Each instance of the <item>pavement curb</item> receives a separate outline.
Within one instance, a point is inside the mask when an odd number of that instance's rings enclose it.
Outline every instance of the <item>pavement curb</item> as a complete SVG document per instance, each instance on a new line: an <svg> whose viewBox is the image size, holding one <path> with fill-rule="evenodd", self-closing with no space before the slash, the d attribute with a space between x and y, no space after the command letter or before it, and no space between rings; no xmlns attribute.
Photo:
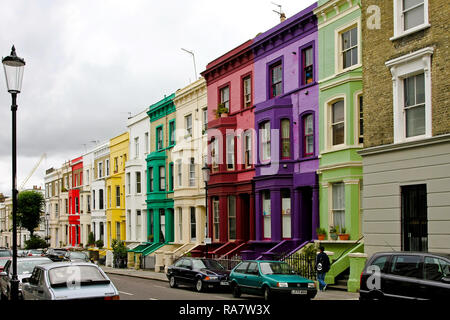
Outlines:
<svg viewBox="0 0 450 320"><path fill-rule="evenodd" d="M108 268L103 269L102 267L102 269L105 273L110 274L126 276L144 279L161 281L162 282L168 282L168 279L164 279L166 278L165 274L161 274L161 276L154 276L150 275L138 274L131 272L116 270Z"/></svg>

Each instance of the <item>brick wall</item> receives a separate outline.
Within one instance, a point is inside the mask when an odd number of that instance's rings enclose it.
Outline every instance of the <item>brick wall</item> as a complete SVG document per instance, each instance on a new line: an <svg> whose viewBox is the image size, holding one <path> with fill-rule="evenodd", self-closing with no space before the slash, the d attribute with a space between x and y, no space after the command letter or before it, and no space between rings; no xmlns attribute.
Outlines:
<svg viewBox="0 0 450 320"><path fill-rule="evenodd" d="M393 8L393 0L362 0L363 71L364 103L364 148L393 143L393 113L392 78L389 68L385 66L385 62L426 47L434 47L431 70L432 78L432 132L433 136L450 133L450 59L449 44L450 26L448 19L450 12L450 6L447 0L428 0L429 7L428 14L431 27L396 40L388 40L394 35ZM380 7L381 19L381 29L368 29L367 21L373 15L366 10L372 5Z"/></svg>

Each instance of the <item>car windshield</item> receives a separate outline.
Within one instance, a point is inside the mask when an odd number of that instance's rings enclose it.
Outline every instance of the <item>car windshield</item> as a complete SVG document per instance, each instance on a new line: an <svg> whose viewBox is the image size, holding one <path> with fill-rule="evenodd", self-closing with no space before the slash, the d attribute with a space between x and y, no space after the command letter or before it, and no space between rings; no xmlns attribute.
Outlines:
<svg viewBox="0 0 450 320"><path fill-rule="evenodd" d="M3 267L6 265L7 261L10 261L7 259L0 259L0 266Z"/></svg>
<svg viewBox="0 0 450 320"><path fill-rule="evenodd" d="M52 252L50 253L59 255L63 255L67 252L64 250L52 250Z"/></svg>
<svg viewBox="0 0 450 320"><path fill-rule="evenodd" d="M21 275L26 274L30 274L32 273L35 266L38 265L49 263L53 262L46 259L39 259L41 260L35 259L29 259L31 260L21 261L18 264L18 274Z"/></svg>
<svg viewBox="0 0 450 320"><path fill-rule="evenodd" d="M30 253L35 254L40 254L44 251L40 250L30 250Z"/></svg>
<svg viewBox="0 0 450 320"><path fill-rule="evenodd" d="M8 250L3 250L1 251L0 252L0 257L8 257L12 256L10 251Z"/></svg>
<svg viewBox="0 0 450 320"><path fill-rule="evenodd" d="M85 259L86 257L86 255L82 252L71 252L70 254L70 258L75 259Z"/></svg>
<svg viewBox="0 0 450 320"><path fill-rule="evenodd" d="M225 270L225 269L221 264L214 260L202 260L203 262L206 266L206 268L213 270Z"/></svg>
<svg viewBox="0 0 450 320"><path fill-rule="evenodd" d="M108 281L96 266L88 266L84 265L78 266L73 266L69 265L55 268L49 270L49 278L51 286L65 284L69 282L74 281L83 284L90 283L103 282Z"/></svg>
<svg viewBox="0 0 450 320"><path fill-rule="evenodd" d="M260 263L260 267L262 274L268 275L273 274L293 274L296 272L286 263L280 263L273 262L269 263Z"/></svg>

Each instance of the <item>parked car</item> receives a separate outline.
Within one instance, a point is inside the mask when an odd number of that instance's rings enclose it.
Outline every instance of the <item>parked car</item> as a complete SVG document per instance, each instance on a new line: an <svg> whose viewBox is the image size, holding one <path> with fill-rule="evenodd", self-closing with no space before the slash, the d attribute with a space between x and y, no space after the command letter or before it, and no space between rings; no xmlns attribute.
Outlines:
<svg viewBox="0 0 450 320"><path fill-rule="evenodd" d="M90 262L90 260L86 253L78 251L67 251L64 257L64 261L77 262Z"/></svg>
<svg viewBox="0 0 450 320"><path fill-rule="evenodd" d="M67 251L66 249L58 248L49 248L46 252L46 256L55 262L63 261L66 253Z"/></svg>
<svg viewBox="0 0 450 320"><path fill-rule="evenodd" d="M166 274L169 280L170 287L175 288L180 284L193 286L198 293L204 291L208 288L229 288L229 284L228 280L229 276L229 271L224 268L221 264L216 261L211 259L183 257L175 262L173 266L169 266Z"/></svg>
<svg viewBox="0 0 450 320"><path fill-rule="evenodd" d="M4 268L4 267L9 260L12 259L12 254L11 250L7 249L0 249L0 272L2 272Z"/></svg>
<svg viewBox="0 0 450 320"><path fill-rule="evenodd" d="M52 263L50 259L46 257L24 257L17 259L17 274L19 281L22 281L23 278L30 276L35 266L38 265ZM12 260L9 260L6 264L3 272L0 273L0 295L1 299L10 299L11 290L12 268ZM19 298L22 298L22 287L21 282L19 285Z"/></svg>
<svg viewBox="0 0 450 320"><path fill-rule="evenodd" d="M31 277L23 279L23 296L25 300L61 300L84 299L119 300L119 293L115 286L105 273L96 265L91 263L77 262L78 263L58 262L55 263L37 266L34 269Z"/></svg>
<svg viewBox="0 0 450 320"><path fill-rule="evenodd" d="M20 249L22 250L17 250L17 256L19 257L23 257L28 256L28 250L24 250Z"/></svg>
<svg viewBox="0 0 450 320"><path fill-rule="evenodd" d="M450 254L443 254L419 252L380 252L371 256L368 260L361 275L360 286L360 300L403 299L427 300L450 299Z"/></svg>
<svg viewBox="0 0 450 320"><path fill-rule="evenodd" d="M43 249L30 249L29 251L28 249L27 255L30 256L45 256L45 250Z"/></svg>
<svg viewBox="0 0 450 320"><path fill-rule="evenodd" d="M234 297L237 298L243 293L264 296L265 300L269 300L275 297L283 296L297 298L304 300L309 300L315 297L317 293L316 285L314 281L310 280L299 275L285 262L281 261L261 261L244 261L239 264L231 271L230 278L230 286Z"/></svg>

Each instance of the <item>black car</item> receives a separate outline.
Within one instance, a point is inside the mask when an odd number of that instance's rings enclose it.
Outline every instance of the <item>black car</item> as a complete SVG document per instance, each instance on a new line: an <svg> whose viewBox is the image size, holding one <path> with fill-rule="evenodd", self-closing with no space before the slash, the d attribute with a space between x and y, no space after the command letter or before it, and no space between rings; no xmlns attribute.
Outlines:
<svg viewBox="0 0 450 320"><path fill-rule="evenodd" d="M375 254L367 261L364 269L361 275L360 288L360 300L404 299L413 300L435 300L450 299L450 254L442 254L418 252L385 252Z"/></svg>
<svg viewBox="0 0 450 320"><path fill-rule="evenodd" d="M166 274L169 280L170 287L175 288L180 284L189 285L193 286L197 292L205 291L208 288L224 288L229 289L229 275L230 271L226 270L221 264L216 261L211 259L183 257L176 261L172 266L168 267L167 274Z"/></svg>
<svg viewBox="0 0 450 320"><path fill-rule="evenodd" d="M46 252L45 256L49 258L53 261L56 262L63 261L67 251L66 249L56 248L49 248Z"/></svg>

